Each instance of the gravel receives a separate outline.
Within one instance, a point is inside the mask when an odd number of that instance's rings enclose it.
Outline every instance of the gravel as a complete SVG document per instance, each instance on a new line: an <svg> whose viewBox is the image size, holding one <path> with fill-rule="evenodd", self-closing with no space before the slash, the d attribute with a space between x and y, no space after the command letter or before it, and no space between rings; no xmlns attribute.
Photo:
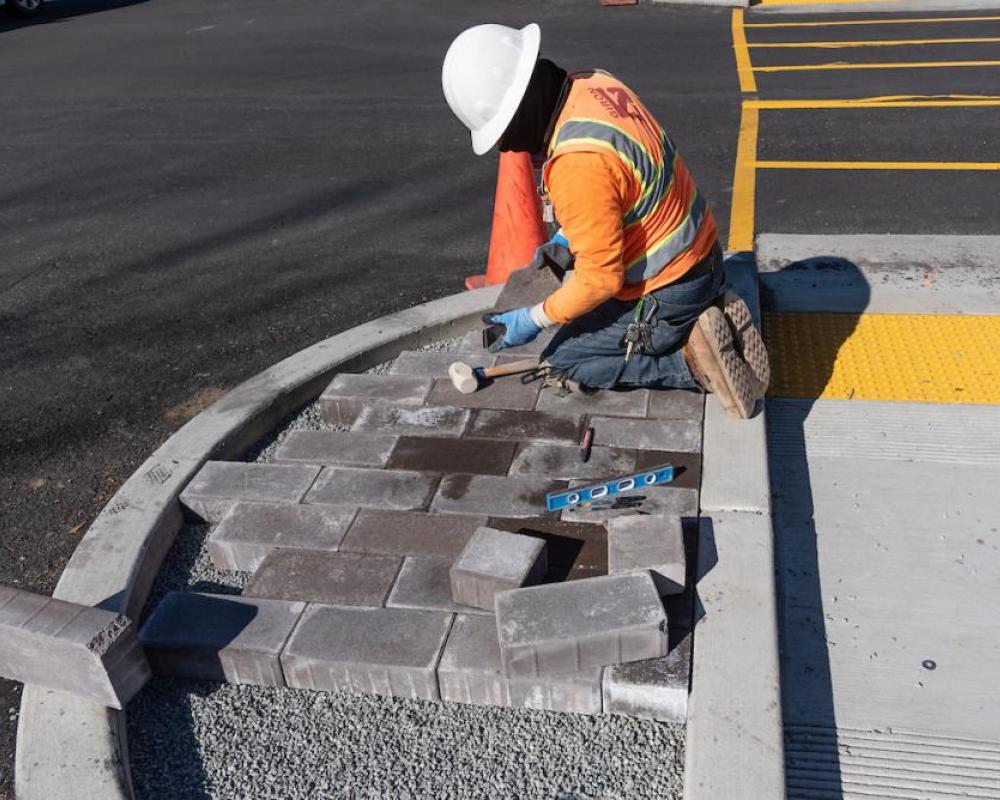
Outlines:
<svg viewBox="0 0 1000 800"><path fill-rule="evenodd" d="M133 778L139 800L202 798L505 798L636 798L680 798L684 727L611 716L593 717L281 689L210 684L160 679L151 682L130 706L127 716Z"/></svg>
<svg viewBox="0 0 1000 800"><path fill-rule="evenodd" d="M412 798L542 798L549 800L580 800L622 798L673 800L682 796L684 726L613 716L588 716L248 686L236 686L156 678L128 706L127 720L131 771L138 800L194 800L334 798L408 800ZM214 569L204 543L212 528L201 523L184 525L155 580L143 617L149 613L168 590L186 590L238 595L252 575ZM245 461L267 462L280 442L293 430L339 430L325 421L316 401L281 422L276 432L243 457ZM445 351L457 348L458 338L424 348ZM388 362L368 370L381 375L390 367Z"/></svg>

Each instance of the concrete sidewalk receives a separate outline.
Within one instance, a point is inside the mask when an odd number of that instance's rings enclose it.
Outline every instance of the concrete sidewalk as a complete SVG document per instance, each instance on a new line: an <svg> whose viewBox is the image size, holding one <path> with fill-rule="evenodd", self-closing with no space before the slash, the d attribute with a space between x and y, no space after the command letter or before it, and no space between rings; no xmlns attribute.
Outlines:
<svg viewBox="0 0 1000 800"><path fill-rule="evenodd" d="M906 237L788 237L760 236L757 253L766 303L767 334L774 356L778 397L768 399L768 439L773 498L788 798L1000 798L1000 720L996 701L1000 664L1000 624L995 607L1000 581L1000 515L995 492L1000 479L1000 349L996 336L976 337L961 332L990 329L1000 313L989 265L969 258L969 248L956 237L920 237L921 258L888 260L885 254L915 249ZM911 348L929 329L953 331L932 365L933 345ZM813 358L786 351L788 327L807 340ZM976 295L975 318L954 308L955 291ZM979 241L972 251L997 253L998 241Z"/></svg>

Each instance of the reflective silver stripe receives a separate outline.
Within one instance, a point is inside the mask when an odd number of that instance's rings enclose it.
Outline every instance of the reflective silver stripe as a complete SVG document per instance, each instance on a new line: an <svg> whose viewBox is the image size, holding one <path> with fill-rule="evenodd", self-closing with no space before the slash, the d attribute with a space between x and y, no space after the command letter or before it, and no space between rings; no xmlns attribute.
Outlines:
<svg viewBox="0 0 1000 800"><path fill-rule="evenodd" d="M636 284L655 276L672 261L693 245L706 214L707 205L701 195L697 193L686 218L660 245L648 252L636 263L627 268L625 279L625 284Z"/></svg>
<svg viewBox="0 0 1000 800"><path fill-rule="evenodd" d="M644 191L658 176L658 169L656 164L640 145L622 131L611 125L595 121L585 120L569 120L559 128L553 148L553 155L557 153L559 147L574 140L587 139L599 141L609 145L627 162L635 168Z"/></svg>
<svg viewBox="0 0 1000 800"><path fill-rule="evenodd" d="M651 187L643 187L648 189L623 218L623 224L627 227L638 222L650 214L669 193L673 184L676 149L664 132L661 141L665 161L662 168L659 169Z"/></svg>

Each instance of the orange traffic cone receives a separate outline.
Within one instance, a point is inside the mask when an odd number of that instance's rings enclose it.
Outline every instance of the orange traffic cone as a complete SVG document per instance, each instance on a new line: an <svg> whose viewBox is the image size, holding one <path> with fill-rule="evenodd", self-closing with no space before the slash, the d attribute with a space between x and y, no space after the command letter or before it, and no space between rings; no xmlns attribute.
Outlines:
<svg viewBox="0 0 1000 800"><path fill-rule="evenodd" d="M511 272L528 264L534 256L536 249L548 239L542 218L540 202L536 188L530 154L506 151L500 154L491 236L486 274L467 277L465 284L467 288L472 289L506 282Z"/></svg>

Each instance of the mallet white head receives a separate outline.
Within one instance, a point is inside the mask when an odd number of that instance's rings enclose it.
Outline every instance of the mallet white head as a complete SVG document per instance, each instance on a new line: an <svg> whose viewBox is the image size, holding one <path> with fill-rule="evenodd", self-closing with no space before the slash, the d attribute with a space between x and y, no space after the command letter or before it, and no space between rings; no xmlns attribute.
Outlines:
<svg viewBox="0 0 1000 800"><path fill-rule="evenodd" d="M467 394L475 393L479 386L479 380L473 367L461 362L455 362L450 365L448 370L449 376L454 386L460 393Z"/></svg>

